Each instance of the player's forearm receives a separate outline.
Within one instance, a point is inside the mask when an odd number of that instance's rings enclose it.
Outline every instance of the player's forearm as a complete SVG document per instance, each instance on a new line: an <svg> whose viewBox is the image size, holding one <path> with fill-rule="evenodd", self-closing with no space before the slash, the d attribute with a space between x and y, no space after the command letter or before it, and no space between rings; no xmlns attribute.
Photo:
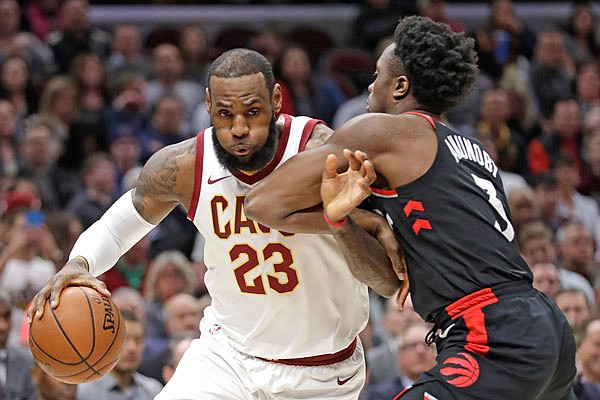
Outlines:
<svg viewBox="0 0 600 400"><path fill-rule="evenodd" d="M372 236L368 232L361 228L349 218L347 223L341 226L330 226L329 229L334 236L343 254L354 277L367 285L380 295L387 297L392 296L400 286L400 282L393 269L392 264L382 245Z"/></svg>

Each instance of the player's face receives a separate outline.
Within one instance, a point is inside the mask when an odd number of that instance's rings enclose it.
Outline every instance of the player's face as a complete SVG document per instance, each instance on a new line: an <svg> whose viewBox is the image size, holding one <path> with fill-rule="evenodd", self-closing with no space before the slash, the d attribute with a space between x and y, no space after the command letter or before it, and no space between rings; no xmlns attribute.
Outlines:
<svg viewBox="0 0 600 400"><path fill-rule="evenodd" d="M368 86L369 94L367 102L367 112L388 112L391 108L392 95L394 87L394 80L395 76L392 75L389 66L390 60L393 54L394 44L390 44L384 51L377 61L375 76L375 80Z"/></svg>
<svg viewBox="0 0 600 400"><path fill-rule="evenodd" d="M226 167L250 172L255 171L265 166L273 157L277 148L278 134L275 122L275 113L279 111L281 97L278 84L271 94L267 88L262 74L257 74L234 78L211 77L207 99L207 108L211 118L215 133L215 151L220 162Z"/></svg>

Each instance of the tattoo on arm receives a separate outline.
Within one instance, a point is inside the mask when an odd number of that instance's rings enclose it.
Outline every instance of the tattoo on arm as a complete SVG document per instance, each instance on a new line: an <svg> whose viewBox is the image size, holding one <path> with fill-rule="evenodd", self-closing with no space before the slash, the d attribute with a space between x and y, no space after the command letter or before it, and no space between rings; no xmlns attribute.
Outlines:
<svg viewBox="0 0 600 400"><path fill-rule="evenodd" d="M181 201L182 194L179 189L181 185L181 168L180 163L182 155L191 154L195 149L195 140L189 140L160 150L151 157L143 168L139 178L134 197L134 202L139 213L151 222L157 219L161 219L173 208L176 203Z"/></svg>

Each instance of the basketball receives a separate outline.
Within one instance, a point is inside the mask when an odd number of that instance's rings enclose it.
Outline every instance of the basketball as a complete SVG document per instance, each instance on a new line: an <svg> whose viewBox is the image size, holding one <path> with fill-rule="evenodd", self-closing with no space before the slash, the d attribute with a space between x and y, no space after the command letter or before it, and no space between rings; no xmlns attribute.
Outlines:
<svg viewBox="0 0 600 400"><path fill-rule="evenodd" d="M41 368L56 379L68 383L75 384L93 381L108 373L118 362L125 331L125 327L119 311L110 298L102 295L92 288L80 286L72 286L63 290L58 307L54 309L46 302L42 319L34 317L30 325L29 342L32 353Z"/></svg>

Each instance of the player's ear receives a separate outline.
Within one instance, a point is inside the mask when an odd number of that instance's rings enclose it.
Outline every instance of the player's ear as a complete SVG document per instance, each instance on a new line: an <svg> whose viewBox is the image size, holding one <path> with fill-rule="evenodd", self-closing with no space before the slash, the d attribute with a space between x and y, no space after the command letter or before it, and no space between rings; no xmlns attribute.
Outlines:
<svg viewBox="0 0 600 400"><path fill-rule="evenodd" d="M410 83L408 79L405 75L401 75L396 78L394 85L394 89L392 94L395 100L401 100L407 96L410 90Z"/></svg>
<svg viewBox="0 0 600 400"><path fill-rule="evenodd" d="M272 95L272 104L275 114L279 113L282 107L282 103L283 99L282 98L281 87L279 83L275 83L273 88Z"/></svg>
<svg viewBox="0 0 600 400"><path fill-rule="evenodd" d="M207 110L209 113L210 115L211 100L210 95L210 91L208 87L205 90L205 102Z"/></svg>

